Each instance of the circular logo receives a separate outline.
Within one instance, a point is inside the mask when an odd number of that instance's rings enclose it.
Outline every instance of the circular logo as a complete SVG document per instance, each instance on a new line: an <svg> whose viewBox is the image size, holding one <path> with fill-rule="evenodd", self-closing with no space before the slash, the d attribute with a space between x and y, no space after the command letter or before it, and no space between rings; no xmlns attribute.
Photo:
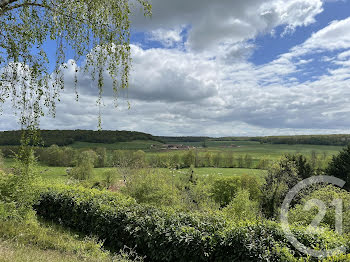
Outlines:
<svg viewBox="0 0 350 262"><path fill-rule="evenodd" d="M326 183L334 185L339 187L343 187L346 182L336 177L326 176L314 176L300 182L289 191L284 200L282 205L281 212L281 222L282 228L289 242L298 250L310 256L321 258L323 258L336 253L346 253L346 247L342 246L329 250L317 250L307 247L298 241L291 231L288 221L288 212L290 207L290 203L299 192L303 189L311 185L321 183ZM310 225L317 228L319 222L322 220L324 215L326 211L326 208L322 201L314 199L308 202L319 207L319 214L324 214L318 219L313 221L318 223ZM336 231L340 233L341 231L341 212L336 212ZM305 208L310 210L310 204ZM339 202L333 201L337 203Z"/></svg>

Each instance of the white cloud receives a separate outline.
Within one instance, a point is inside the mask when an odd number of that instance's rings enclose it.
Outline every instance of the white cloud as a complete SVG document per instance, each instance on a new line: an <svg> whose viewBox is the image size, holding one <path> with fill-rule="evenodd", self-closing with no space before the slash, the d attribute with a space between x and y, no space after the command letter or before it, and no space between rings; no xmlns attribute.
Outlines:
<svg viewBox="0 0 350 262"><path fill-rule="evenodd" d="M303 1L305 0L285 1L280 0L268 3L264 7L266 16L273 17L273 21L275 21L274 26L281 25L286 25L284 33L292 32L298 27L303 26L307 26L315 22L315 16L323 11L322 6L322 2L317 0Z"/></svg>
<svg viewBox="0 0 350 262"><path fill-rule="evenodd" d="M348 51L343 52L338 55L338 59L343 60L348 58L349 56L350 58L350 50L346 50Z"/></svg>
<svg viewBox="0 0 350 262"><path fill-rule="evenodd" d="M149 40L157 41L161 42L164 46L169 48L173 47L182 42L183 38L181 35L182 31L183 31L183 27L177 27L179 28L171 29L167 29L161 28L154 30L152 30L149 34Z"/></svg>
<svg viewBox="0 0 350 262"><path fill-rule="evenodd" d="M336 21L338 20L332 22L326 27L313 34L310 38L301 45L294 47L288 55L290 57L297 56L301 56L306 54L315 53L320 53L326 51L333 51L342 50L350 48L350 30L349 32L350 24L350 17L344 20Z"/></svg>
<svg viewBox="0 0 350 262"><path fill-rule="evenodd" d="M282 25L291 30L301 26L307 26L315 21L315 16L322 12L322 0L269 0L265 1L255 0L248 0L244 1L232 0L215 1L207 0L179 0L175 1L171 0L151 0L153 7L153 14L152 19L144 18L140 13L136 12L135 17L132 19L134 28L140 30L157 30L160 28L173 28L181 25L185 25L189 26L187 47L196 51L202 51L208 48L214 48L219 44L229 42L233 44L255 38L258 34L272 32L275 27Z"/></svg>

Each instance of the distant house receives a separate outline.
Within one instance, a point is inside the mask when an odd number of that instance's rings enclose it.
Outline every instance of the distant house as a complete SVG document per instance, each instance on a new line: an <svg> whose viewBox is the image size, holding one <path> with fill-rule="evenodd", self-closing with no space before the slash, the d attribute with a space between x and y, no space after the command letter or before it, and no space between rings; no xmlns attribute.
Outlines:
<svg viewBox="0 0 350 262"><path fill-rule="evenodd" d="M185 145L181 144L165 144L163 145L162 145L161 149L166 150L187 150L195 148L195 147Z"/></svg>

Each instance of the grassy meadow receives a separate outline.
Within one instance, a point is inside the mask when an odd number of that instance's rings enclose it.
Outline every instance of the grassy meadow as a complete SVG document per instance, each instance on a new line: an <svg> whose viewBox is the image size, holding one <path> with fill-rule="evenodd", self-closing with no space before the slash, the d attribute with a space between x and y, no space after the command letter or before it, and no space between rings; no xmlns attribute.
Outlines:
<svg viewBox="0 0 350 262"><path fill-rule="evenodd" d="M321 155L325 154L328 156L336 154L344 147L342 146L314 145L308 145L268 144L263 144L253 141L210 141L210 140L205 143L207 147L203 149L203 142L185 142L179 143L184 145L193 146L201 152L222 152L231 151L239 155L251 154L254 158L267 157L272 159L276 159L282 155L287 153L294 154L301 153L299 154L309 155L314 151L316 154ZM110 144L96 143L80 142L76 142L69 146L73 148L92 148L103 147L109 150L143 150L153 154L163 153L165 154L184 153L184 150L151 150L151 145L162 145L158 142L149 140L150 141L143 141L121 142ZM234 144L237 147L229 147Z"/></svg>
<svg viewBox="0 0 350 262"><path fill-rule="evenodd" d="M253 141L207 141L204 148L202 142L184 142L180 144L196 147L192 150L197 152L201 157L208 153L215 154L224 154L228 152L232 153L235 158L242 157L246 155L251 156L253 161L252 168L228 168L206 167L194 168L194 173L199 176L213 176L221 177L240 176L244 174L259 177L264 177L266 170L257 169L254 163L258 163L259 159L266 159L270 161L276 161L285 154L301 154L309 158L313 153L320 159L327 162L343 148L343 146L309 145L268 144L263 144ZM154 156L169 157L176 155L183 157L189 150L175 150L151 149L151 145L161 145L161 143L149 140L144 141L139 140L128 142L120 142L111 144L80 142L76 142L69 146L76 150L84 150L98 148L106 148L108 156L114 150L123 150L132 151L141 150L146 152L145 156L146 160ZM39 161L37 165L37 172L40 178L49 183L66 183L68 180L67 170L72 167L56 166L50 166ZM92 181L98 181L103 179L103 174L109 170L113 170L113 167L93 168L93 174L89 179ZM4 167L9 168L13 167L14 163L13 159L9 158L4 158ZM173 172L168 168L152 168L156 173L160 172L166 174ZM184 173L188 172L188 168L183 168L174 172L176 173ZM117 180L123 179L121 174L115 176Z"/></svg>

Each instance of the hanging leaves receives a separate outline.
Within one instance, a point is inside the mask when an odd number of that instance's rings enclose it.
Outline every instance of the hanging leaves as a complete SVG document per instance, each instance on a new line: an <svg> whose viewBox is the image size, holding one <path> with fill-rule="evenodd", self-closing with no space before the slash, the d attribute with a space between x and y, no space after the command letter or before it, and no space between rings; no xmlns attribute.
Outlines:
<svg viewBox="0 0 350 262"><path fill-rule="evenodd" d="M75 64L74 77L75 86L79 80L77 76L80 72L90 73L99 90L97 102L101 107L104 82L104 71L112 78L115 100L118 90L128 87L131 60L130 55L130 19L131 7L138 2L143 8L145 16L151 16L151 6L147 0L139 0L131 2L127 0L31 0L0 0L0 102L11 101L16 112L20 114L20 120L22 127L38 126L40 117L47 111L53 115L55 114L56 103L59 99L60 91L64 89L64 74L67 67L66 61L68 52L81 67ZM55 40L57 44L55 65L53 71L49 66L49 59L42 45L48 40Z"/></svg>

